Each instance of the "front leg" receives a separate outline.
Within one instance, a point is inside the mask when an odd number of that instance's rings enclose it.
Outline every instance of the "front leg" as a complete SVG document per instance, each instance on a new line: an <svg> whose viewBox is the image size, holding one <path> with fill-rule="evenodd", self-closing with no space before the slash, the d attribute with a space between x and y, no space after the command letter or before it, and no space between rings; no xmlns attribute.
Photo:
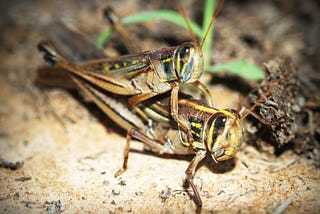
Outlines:
<svg viewBox="0 0 320 214"><path fill-rule="evenodd" d="M211 95L209 91L205 85L203 85L200 81L196 81L192 83L195 87L199 88L205 96L207 104L210 106L208 107L213 107L213 103Z"/></svg>
<svg viewBox="0 0 320 214"><path fill-rule="evenodd" d="M189 183L194 193L195 197L195 202L199 208L200 207L202 206L202 201L199 193L193 181L193 176L194 178L195 171L199 163L204 159L206 155L206 151L202 150L198 150L196 153L196 155L192 160L187 169L185 173L186 173L186 179L188 183Z"/></svg>
<svg viewBox="0 0 320 214"><path fill-rule="evenodd" d="M171 113L172 118L174 119L182 130L183 131L187 134L188 142L191 148L193 148L192 147L194 140L191 131L188 126L186 122L179 117L179 108L178 103L179 99L178 95L179 91L179 85L178 85L174 87L173 88L171 92L171 99L170 103Z"/></svg>

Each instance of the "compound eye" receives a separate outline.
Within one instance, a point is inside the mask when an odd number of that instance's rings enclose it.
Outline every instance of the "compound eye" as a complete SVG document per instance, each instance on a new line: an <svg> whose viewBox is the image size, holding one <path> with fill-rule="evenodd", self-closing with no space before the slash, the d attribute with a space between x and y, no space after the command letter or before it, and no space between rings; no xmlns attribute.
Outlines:
<svg viewBox="0 0 320 214"><path fill-rule="evenodd" d="M214 128L214 130L218 131L217 132L217 134L222 134L224 130L227 118L226 116L222 115L220 116L218 116L215 121Z"/></svg>
<svg viewBox="0 0 320 214"><path fill-rule="evenodd" d="M178 56L179 62L183 64L188 62L190 57L190 51L191 47L188 45L181 45L177 52Z"/></svg>
<svg viewBox="0 0 320 214"><path fill-rule="evenodd" d="M193 47L189 44L183 44L185 45L181 45L177 50L175 54L175 67L177 76L184 82L186 82L191 79L193 70L193 59L192 61Z"/></svg>

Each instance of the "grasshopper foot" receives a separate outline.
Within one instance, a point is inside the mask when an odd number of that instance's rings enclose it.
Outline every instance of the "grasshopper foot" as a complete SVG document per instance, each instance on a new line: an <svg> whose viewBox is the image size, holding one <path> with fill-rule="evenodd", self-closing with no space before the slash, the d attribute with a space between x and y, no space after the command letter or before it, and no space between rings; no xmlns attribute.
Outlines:
<svg viewBox="0 0 320 214"><path fill-rule="evenodd" d="M116 172L114 176L117 177L124 173L126 170L125 168L122 168L120 169Z"/></svg>
<svg viewBox="0 0 320 214"><path fill-rule="evenodd" d="M51 65L55 65L57 61L57 54L55 49L52 44L48 41L42 41L38 43L38 50L43 53L43 58Z"/></svg>

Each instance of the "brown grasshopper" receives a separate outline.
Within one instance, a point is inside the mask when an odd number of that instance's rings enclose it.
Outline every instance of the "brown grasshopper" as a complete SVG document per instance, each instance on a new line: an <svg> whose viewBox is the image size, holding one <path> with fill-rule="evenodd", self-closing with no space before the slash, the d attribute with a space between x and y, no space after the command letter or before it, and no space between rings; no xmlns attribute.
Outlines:
<svg viewBox="0 0 320 214"><path fill-rule="evenodd" d="M216 162L232 158L239 150L242 144L242 128L241 123L254 109L288 74L290 70L284 73L262 96L253 106L246 110L216 109L205 103L180 94L181 99L174 99L171 90L175 91L178 98L179 87L182 82L175 73L177 67L171 74L174 78L173 83L167 79L162 82L158 75L165 74L164 70L155 70L152 66L165 65L165 59L169 60L173 69L174 61L180 61L182 53L177 54L178 50L185 49L180 46L161 49L157 51L145 52L141 54L129 55L130 57L120 57L116 59L99 60L76 64L69 62L59 55L50 43L41 43L38 48L45 53L44 58L52 64L56 64L68 70L72 79L86 95L102 109L106 115L116 122L119 126L127 131L127 141L125 150L123 166L116 174L117 177L127 169L130 146L130 142L132 138L139 140L148 148L157 153L164 154L184 155L195 154L186 171L186 179L194 192L196 204L201 207L202 203L200 195L193 181L196 168L207 154ZM136 103L135 110L131 107L137 97L141 96L146 92L151 92L150 96L144 97ZM179 120L186 126L183 127L178 123L173 112L179 112ZM194 71L189 70L179 70L187 72L192 75ZM187 62L180 62L185 69ZM130 98L121 95L132 95ZM190 140L189 133L191 133L192 141ZM171 109L175 105L176 110ZM161 91L155 93L156 89Z"/></svg>
<svg viewBox="0 0 320 214"><path fill-rule="evenodd" d="M147 148L159 154L188 155L195 154L186 171L186 179L193 191L195 196L195 201L198 207L202 207L202 200L193 179L198 164L208 155L216 162L223 161L232 158L240 149L243 141L242 136L242 121L250 114L260 118L252 112L256 106L264 100L273 89L279 85L281 81L291 73L292 66L275 81L269 89L259 98L255 104L248 109L235 110L229 109L218 109L210 107L202 101L192 99L192 97L181 94L179 96L184 98L178 100L178 106L181 117L187 125L193 136L194 140L193 142L188 141L187 135L173 119L170 112L170 92L153 98L138 104L137 106L144 116L132 109L129 105L127 97L112 94L82 78L73 74L69 74L73 80L78 86L99 108L119 126L127 131L126 144L122 168L114 175L119 176L127 169L131 138L142 142ZM148 117L148 123L143 119ZM261 122L269 124L265 120Z"/></svg>
<svg viewBox="0 0 320 214"><path fill-rule="evenodd" d="M194 140L191 144L186 134L173 119L170 113L170 92L141 103L137 107L146 115L143 117L128 106L128 100L121 96L114 97L108 92L102 90L98 87L78 77L72 76L73 80L86 95L103 110L106 115L107 115L122 128L127 130L127 138L122 168L116 172L115 176L122 174L127 168L131 139L135 139L142 142L149 150L159 154L186 155L196 154L186 170L186 180L190 185L195 195L195 201L198 207L202 207L202 201L199 193L193 181L194 174L197 167L201 160L209 153L215 162L226 160L232 158L240 149L242 142L242 132L240 124L240 117L235 110L220 110L210 107L206 104L200 101L193 101L192 98L186 99L179 99L178 107L181 117L188 126L188 128L192 133ZM145 123L145 117L150 121Z"/></svg>
<svg viewBox="0 0 320 214"><path fill-rule="evenodd" d="M40 51L44 53L44 59L49 63L63 68L71 73L84 79L96 85L105 90L115 94L132 96L128 99L128 104L133 107L142 102L160 94L171 91L170 110L172 117L187 134L189 141L193 141L192 135L184 121L179 115L178 100L178 93L181 85L186 84L192 84L203 92L206 98L208 105L212 106L211 96L207 88L198 80L203 72L203 56L201 48L206 36L206 34L199 46L184 15L186 21L192 36L193 42L188 42L178 46L163 48L157 50L122 56L110 59L101 59L78 63L74 63L67 60L62 56L59 53L50 42L46 41L39 43L38 47ZM111 15L107 15L113 25L125 35L124 29L118 21ZM223 1L220 2L216 11L207 30L209 31L222 7Z"/></svg>

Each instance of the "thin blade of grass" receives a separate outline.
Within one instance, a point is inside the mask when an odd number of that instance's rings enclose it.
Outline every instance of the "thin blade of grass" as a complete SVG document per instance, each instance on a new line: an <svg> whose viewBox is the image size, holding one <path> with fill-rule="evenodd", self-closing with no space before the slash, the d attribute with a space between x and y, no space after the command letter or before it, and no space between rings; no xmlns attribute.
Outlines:
<svg viewBox="0 0 320 214"><path fill-rule="evenodd" d="M205 3L205 9L203 19L203 24L202 33L201 37L203 37L205 34L208 27L209 26L214 13L215 4L215 0L206 0ZM213 42L213 32L214 26L212 26L202 47L203 52L204 56L204 65L205 71L210 64L211 51Z"/></svg>

